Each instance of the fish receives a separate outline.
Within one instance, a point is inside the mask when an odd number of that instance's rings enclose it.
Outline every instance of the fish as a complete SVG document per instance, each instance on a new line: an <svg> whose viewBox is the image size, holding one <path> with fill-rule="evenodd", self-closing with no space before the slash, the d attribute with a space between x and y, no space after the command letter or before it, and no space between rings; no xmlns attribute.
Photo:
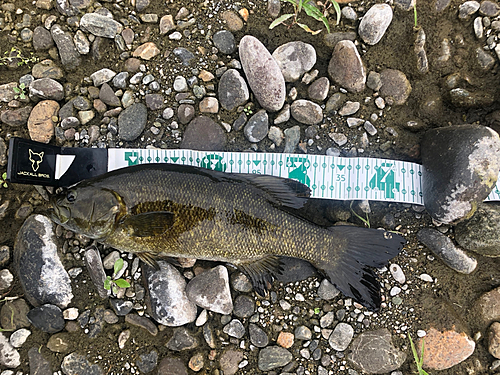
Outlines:
<svg viewBox="0 0 500 375"><path fill-rule="evenodd" d="M346 225L323 227L305 218L300 211L310 197L309 187L295 180L266 175L226 173L192 166L164 163L137 165L118 169L66 187L51 197L51 219L67 229L119 250L135 254L149 265L156 265L156 259L164 257L192 258L229 263L235 266L248 276L258 294L264 297L275 277L283 272L281 257L299 258L309 262L346 296L352 298L370 310L377 311L381 303L381 288L374 269L384 266L401 251L406 241L401 235L384 230Z"/></svg>

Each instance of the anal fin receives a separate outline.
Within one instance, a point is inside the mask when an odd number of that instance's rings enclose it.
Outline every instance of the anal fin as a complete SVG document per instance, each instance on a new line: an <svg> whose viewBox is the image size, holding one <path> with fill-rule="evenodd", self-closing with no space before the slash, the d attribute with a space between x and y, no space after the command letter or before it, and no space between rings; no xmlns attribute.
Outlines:
<svg viewBox="0 0 500 375"><path fill-rule="evenodd" d="M238 268L249 277L253 285L255 291L261 296L265 296L270 285L273 280L273 276L280 274L283 270L282 264L278 256L272 255L268 255L260 259L238 264Z"/></svg>

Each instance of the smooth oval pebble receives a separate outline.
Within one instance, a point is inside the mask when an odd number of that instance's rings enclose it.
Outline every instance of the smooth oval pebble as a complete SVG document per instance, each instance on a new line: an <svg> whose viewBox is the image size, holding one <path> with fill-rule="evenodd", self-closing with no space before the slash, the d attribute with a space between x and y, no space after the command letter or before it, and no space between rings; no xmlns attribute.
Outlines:
<svg viewBox="0 0 500 375"><path fill-rule="evenodd" d="M246 35L241 39L239 47L239 52L241 63L250 87L260 105L265 109L271 112L279 111L283 106L285 100L286 90L284 77L277 63L263 44L259 40L252 36Z"/></svg>
<svg viewBox="0 0 500 375"><path fill-rule="evenodd" d="M391 264L389 267L390 272L394 279L401 284L404 284L406 280L405 274L403 272L401 268L398 264Z"/></svg>

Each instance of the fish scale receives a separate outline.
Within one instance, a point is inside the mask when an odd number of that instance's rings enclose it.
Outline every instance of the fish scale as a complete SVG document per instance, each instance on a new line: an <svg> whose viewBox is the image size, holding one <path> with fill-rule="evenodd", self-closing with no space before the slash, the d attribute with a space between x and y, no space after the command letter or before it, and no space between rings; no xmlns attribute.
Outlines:
<svg viewBox="0 0 500 375"><path fill-rule="evenodd" d="M381 230L350 226L322 227L302 217L299 210L305 203L310 192L308 187L293 180L263 175L225 173L196 167L175 165L166 163L127 167L78 183L53 197L53 220L68 229L87 236L119 250L135 253L148 264L154 264L157 256L186 257L233 263L249 276L257 293L264 294L272 277L284 270L279 256L295 257L308 261L325 274L327 278L343 292L373 310L377 310L381 302L380 287L372 267L379 267L398 254L406 241L399 235Z"/></svg>

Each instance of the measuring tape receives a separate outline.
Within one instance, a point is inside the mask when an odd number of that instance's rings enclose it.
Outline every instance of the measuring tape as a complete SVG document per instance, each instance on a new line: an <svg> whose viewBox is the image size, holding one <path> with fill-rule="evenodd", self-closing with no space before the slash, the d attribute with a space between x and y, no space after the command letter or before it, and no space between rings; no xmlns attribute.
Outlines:
<svg viewBox="0 0 500 375"><path fill-rule="evenodd" d="M158 163L169 163L196 166L224 172L262 174L295 179L311 188L311 197L342 200L367 200L400 202L423 205L422 180L422 166L416 163L376 158L350 158L319 155L264 153L253 153L150 149L108 149L108 171L139 164ZM486 200L500 200L500 183L498 183Z"/></svg>
<svg viewBox="0 0 500 375"><path fill-rule="evenodd" d="M239 173L262 174L295 179L311 188L311 198L320 198L342 200L367 200L400 202L423 205L422 178L422 166L416 163L378 158L352 158L302 154L197 151L180 149L112 149L59 147L14 137L10 139L7 177L11 182L53 186L68 186L84 179L91 178L109 171L133 165L155 163L170 163L180 165L190 165L230 173ZM486 200L500 200L500 183L499 181Z"/></svg>

